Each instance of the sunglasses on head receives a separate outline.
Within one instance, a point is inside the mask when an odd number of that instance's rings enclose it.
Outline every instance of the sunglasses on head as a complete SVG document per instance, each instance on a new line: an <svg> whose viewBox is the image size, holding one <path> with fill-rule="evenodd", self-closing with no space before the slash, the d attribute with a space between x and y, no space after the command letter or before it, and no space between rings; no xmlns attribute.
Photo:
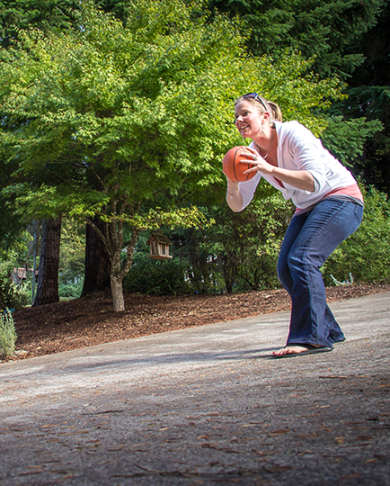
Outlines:
<svg viewBox="0 0 390 486"><path fill-rule="evenodd" d="M251 93L249 93L242 96L242 98L246 98L253 99L260 103L268 113L269 111L269 109L265 104L262 98L255 92Z"/></svg>

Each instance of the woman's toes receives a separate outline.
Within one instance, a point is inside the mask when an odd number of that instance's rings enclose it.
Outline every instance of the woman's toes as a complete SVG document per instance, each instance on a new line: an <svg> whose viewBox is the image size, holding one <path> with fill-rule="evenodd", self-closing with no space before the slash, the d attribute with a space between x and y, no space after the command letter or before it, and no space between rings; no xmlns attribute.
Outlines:
<svg viewBox="0 0 390 486"><path fill-rule="evenodd" d="M289 354L297 354L301 352L307 351L309 348L308 346L300 345L292 345L290 346L286 346L283 348L277 351L273 352L274 357L275 356L281 356Z"/></svg>

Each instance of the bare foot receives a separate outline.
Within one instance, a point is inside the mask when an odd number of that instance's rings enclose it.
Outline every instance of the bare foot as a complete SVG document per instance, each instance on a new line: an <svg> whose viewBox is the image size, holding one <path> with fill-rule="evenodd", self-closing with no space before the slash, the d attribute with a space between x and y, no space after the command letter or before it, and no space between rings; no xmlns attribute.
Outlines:
<svg viewBox="0 0 390 486"><path fill-rule="evenodd" d="M292 344L294 345L289 345L277 351L273 352L273 358L284 358L318 353L328 352L333 350L333 346L327 347L329 346L323 346L308 344Z"/></svg>
<svg viewBox="0 0 390 486"><path fill-rule="evenodd" d="M291 345L283 348L277 351L273 352L274 357L275 356L283 356L289 354L298 354L302 352L308 351L309 347L310 346L298 345Z"/></svg>

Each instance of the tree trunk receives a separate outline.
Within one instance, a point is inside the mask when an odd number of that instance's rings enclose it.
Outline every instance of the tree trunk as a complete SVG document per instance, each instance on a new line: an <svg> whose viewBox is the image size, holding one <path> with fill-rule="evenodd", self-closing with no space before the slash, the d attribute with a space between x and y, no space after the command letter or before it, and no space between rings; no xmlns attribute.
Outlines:
<svg viewBox="0 0 390 486"><path fill-rule="evenodd" d="M60 248L61 226L61 218L56 219L45 219L43 224L41 250L40 257L37 291L33 305L36 306L59 302L58 287L58 278L59 260Z"/></svg>
<svg viewBox="0 0 390 486"><path fill-rule="evenodd" d="M103 242L91 225L87 223L86 228L86 238L85 261L85 274L83 288L81 295L81 297L110 288L110 262L108 253ZM104 223L98 218L94 218L93 223L104 233Z"/></svg>
<svg viewBox="0 0 390 486"><path fill-rule="evenodd" d="M122 263L121 255L123 239L123 222L119 221L117 225L116 221L112 228L111 239L114 243L111 247L111 252L109 249L111 267L110 272L111 291L113 303L114 312L120 312L125 310L123 291L123 280L129 271L132 265L134 249L140 233L140 229L132 228L132 232L130 240L125 245L127 256L125 263Z"/></svg>
<svg viewBox="0 0 390 486"><path fill-rule="evenodd" d="M222 273L227 293L230 294L233 292L233 287L236 281L237 265L237 260L235 254L231 253L232 252L225 251L221 258L220 267L222 269Z"/></svg>
<svg viewBox="0 0 390 486"><path fill-rule="evenodd" d="M113 275L111 275L111 291L112 295L114 312L118 312L126 310L125 309L122 282L123 280Z"/></svg>

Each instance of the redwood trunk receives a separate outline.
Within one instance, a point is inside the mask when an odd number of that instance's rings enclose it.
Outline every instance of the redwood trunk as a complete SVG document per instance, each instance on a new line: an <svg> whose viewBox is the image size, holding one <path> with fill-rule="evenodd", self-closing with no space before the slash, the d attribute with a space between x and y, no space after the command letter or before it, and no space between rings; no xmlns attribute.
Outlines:
<svg viewBox="0 0 390 486"><path fill-rule="evenodd" d="M41 250L38 276L37 291L33 305L36 306L59 302L58 287L58 278L59 260L60 248L61 226L61 218L56 219L45 219L43 224Z"/></svg>
<svg viewBox="0 0 390 486"><path fill-rule="evenodd" d="M98 291L102 291L110 288L110 267L109 255L103 242L91 225L87 224L86 227L86 239L85 262L85 272L83 288L81 297L91 294ZM104 224L99 218L95 218L92 222L103 232L104 230Z"/></svg>

